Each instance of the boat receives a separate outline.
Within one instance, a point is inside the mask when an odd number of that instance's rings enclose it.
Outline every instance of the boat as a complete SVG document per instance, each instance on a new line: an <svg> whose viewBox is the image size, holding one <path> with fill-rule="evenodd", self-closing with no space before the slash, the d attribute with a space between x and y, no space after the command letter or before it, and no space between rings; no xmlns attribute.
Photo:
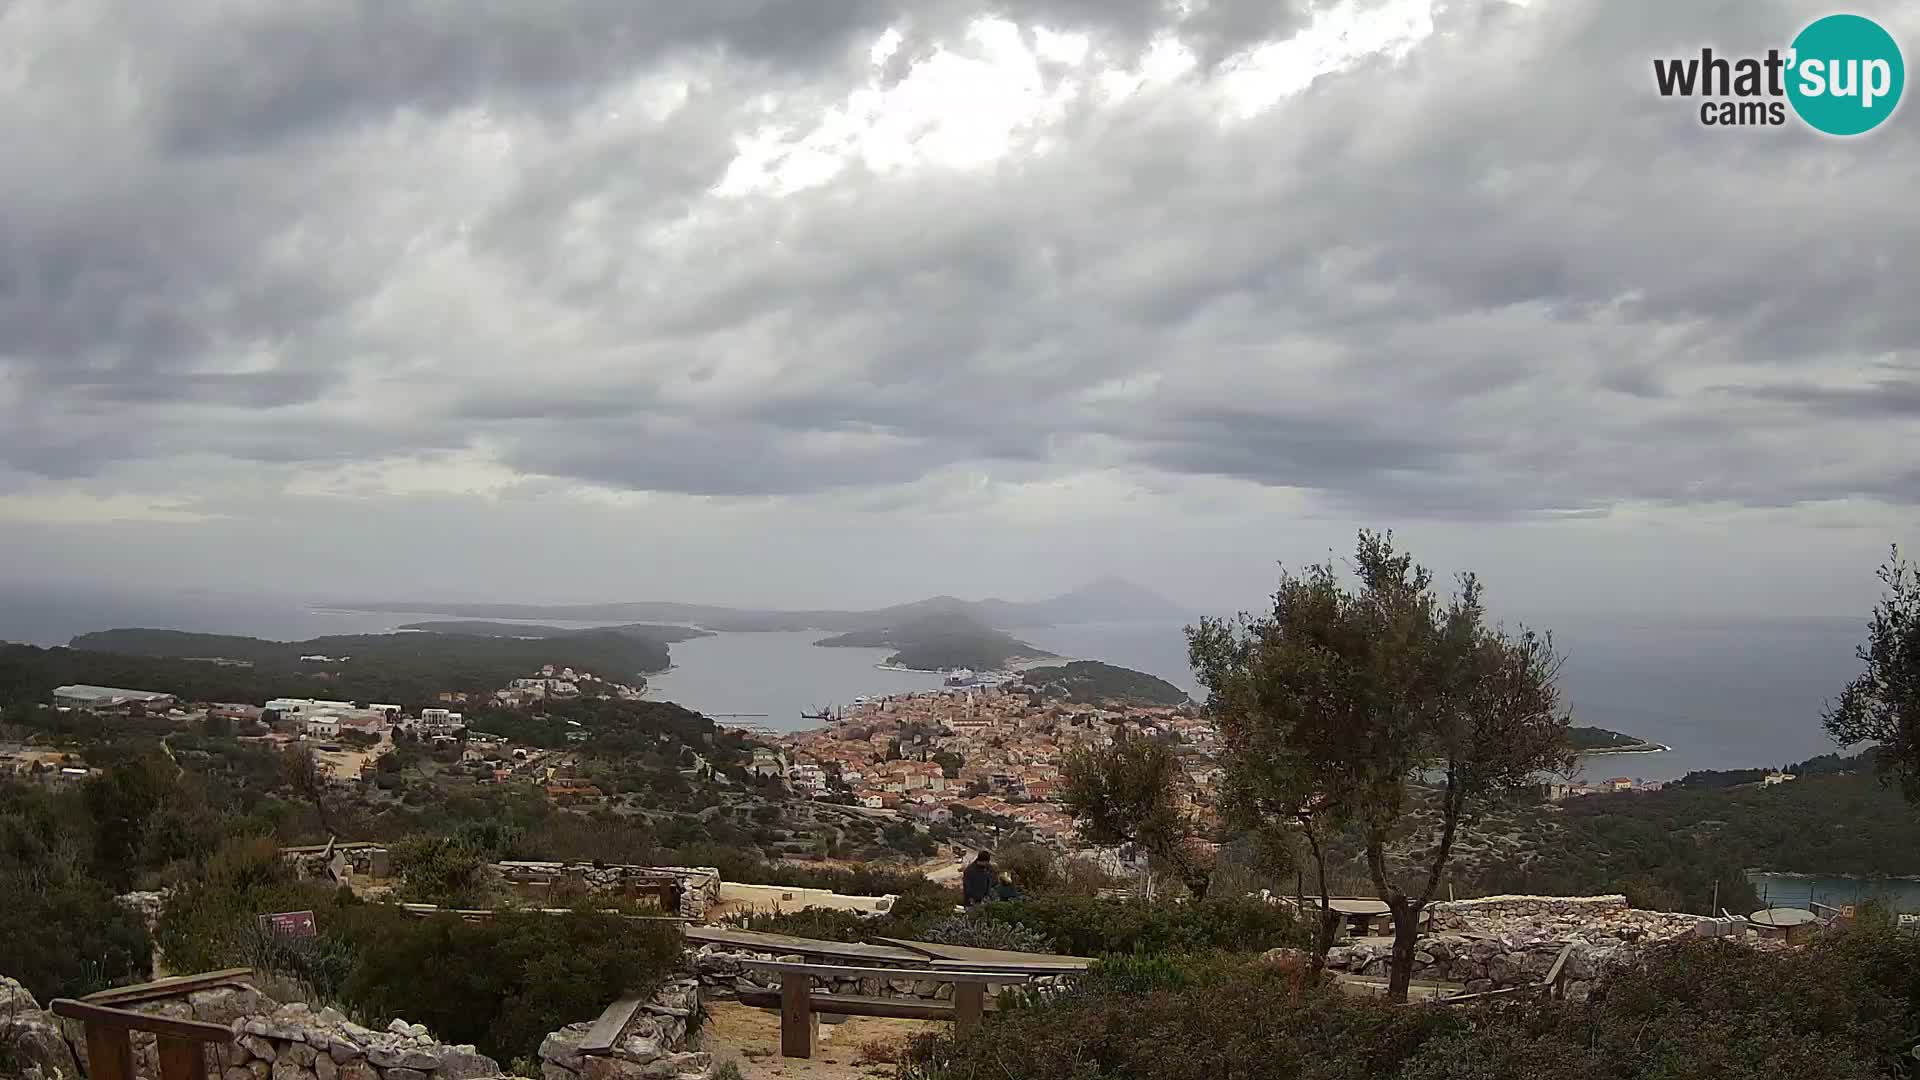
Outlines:
<svg viewBox="0 0 1920 1080"><path fill-rule="evenodd" d="M973 670L966 668L956 668L948 672L945 677L945 685L953 687L971 685L978 681L978 676Z"/></svg>

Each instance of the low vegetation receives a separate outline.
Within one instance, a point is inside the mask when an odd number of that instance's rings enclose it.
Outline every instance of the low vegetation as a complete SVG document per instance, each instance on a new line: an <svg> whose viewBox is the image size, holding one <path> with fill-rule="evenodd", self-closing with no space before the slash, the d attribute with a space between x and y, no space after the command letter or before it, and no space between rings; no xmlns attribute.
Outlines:
<svg viewBox="0 0 1920 1080"><path fill-rule="evenodd" d="M590 1019L624 991L648 991L672 970L681 952L678 927L585 910L558 915L506 911L473 924L450 915L421 918L390 904L362 902L350 893L296 880L271 843L256 841L232 844L210 859L204 875L168 901L156 933L167 958L180 970L208 970L243 964L291 979L313 1003L331 1003L375 1027L397 1017L423 1024L449 1043L470 1042L502 1062L532 1055L546 1033L575 1020ZM313 910L318 936L294 941L267 937L255 923L260 913Z"/></svg>
<svg viewBox="0 0 1920 1080"><path fill-rule="evenodd" d="M936 1032L916 1040L899 1075L906 1080L1041 1080L1100 1077L1116 1080L1514 1080L1525 1077L1576 1076L1592 1080L1677 1080L1696 1077L1817 1076L1830 1080L1904 1077L1920 1026L1920 939L1867 932L1836 935L1801 953L1766 953L1722 941L1662 947L1606 982L1590 1000L1501 1006L1395 1006L1314 986L1295 968L1254 962L1168 958L1109 965L1073 992L1006 1011L976 1035Z"/></svg>

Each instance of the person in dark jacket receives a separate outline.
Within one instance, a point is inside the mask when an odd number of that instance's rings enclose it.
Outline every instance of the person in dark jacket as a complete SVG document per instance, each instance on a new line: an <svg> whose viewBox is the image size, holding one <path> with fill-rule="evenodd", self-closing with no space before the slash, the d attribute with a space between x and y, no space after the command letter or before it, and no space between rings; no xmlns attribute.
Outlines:
<svg viewBox="0 0 1920 1080"><path fill-rule="evenodd" d="M983 849L962 873L963 904L970 907L989 899L997 883L995 870L991 862L991 853Z"/></svg>

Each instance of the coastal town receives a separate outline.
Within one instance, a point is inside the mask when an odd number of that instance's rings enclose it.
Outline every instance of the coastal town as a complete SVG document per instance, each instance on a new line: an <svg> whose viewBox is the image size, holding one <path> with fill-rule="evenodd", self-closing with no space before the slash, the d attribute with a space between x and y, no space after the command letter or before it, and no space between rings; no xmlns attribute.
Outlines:
<svg viewBox="0 0 1920 1080"><path fill-rule="evenodd" d="M1102 745L1123 729L1167 736L1177 744L1197 798L1210 803L1218 787L1217 730L1194 706L1126 707L1091 706L1048 699L1011 683L946 688L859 701L814 730L770 736L768 748L756 755L756 768L779 772L794 790L819 798L849 798L867 809L891 811L928 823L949 822L955 809L1019 823L1037 837L1060 844L1070 843L1074 825L1057 797L1062 760L1075 748Z"/></svg>
<svg viewBox="0 0 1920 1080"><path fill-rule="evenodd" d="M821 726L783 733L761 727L725 729L753 745L751 775L806 798L924 827L952 825L956 815L1018 831L1064 851L1079 847L1073 821L1060 797L1062 763L1074 750L1105 745L1121 731L1164 739L1175 746L1192 800L1205 811L1217 804L1221 775L1218 729L1192 701L1176 705L1091 704L1044 693L1006 673L976 674L968 670L934 690L876 696L808 716ZM399 705L301 697L275 697L261 703L185 702L157 691L83 685L62 686L52 695L56 708L104 713L133 711L188 722L231 724L236 736L277 747L304 746L328 781L345 786L373 782L383 757L405 741L446 749L478 784L532 783L559 805L601 804L610 794L575 773L576 758L563 747L525 746L472 725L463 710L490 709L538 716L550 704L588 697L630 701L644 700L644 690L563 665L547 664L487 695L442 691L438 705L406 713ZM96 772L76 756L28 746L0 746L0 772L57 783L81 781ZM1599 793L1660 790L1663 781L1622 777L1547 781L1544 793L1553 802ZM588 737L577 721L568 720L570 743ZM1770 786L1795 779L1778 771L1763 779Z"/></svg>

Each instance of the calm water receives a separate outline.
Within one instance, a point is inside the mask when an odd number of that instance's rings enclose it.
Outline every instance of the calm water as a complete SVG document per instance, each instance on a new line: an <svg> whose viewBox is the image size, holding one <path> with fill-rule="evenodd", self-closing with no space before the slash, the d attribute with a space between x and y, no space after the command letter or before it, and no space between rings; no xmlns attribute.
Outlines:
<svg viewBox="0 0 1920 1080"><path fill-rule="evenodd" d="M1920 881L1904 879L1870 880L1798 877L1755 873L1747 876L1766 906L1809 909L1811 900L1834 908L1854 904L1870 898L1882 899L1896 912L1920 913Z"/></svg>
<svg viewBox="0 0 1920 1080"><path fill-rule="evenodd" d="M818 722L802 720L800 715L829 705L847 706L854 697L918 691L940 686L939 675L882 670L877 667L893 650L816 647L811 643L832 635L813 632L725 633L671 645L674 670L649 678L648 696L678 703L710 715L726 713L765 713L765 717L745 717L740 721L787 731L816 726Z"/></svg>
<svg viewBox="0 0 1920 1080"><path fill-rule="evenodd" d="M1653 620L1583 615L1528 616L1531 624L1552 628L1567 659L1561 682L1577 723L1606 727L1673 747L1670 753L1590 758L1589 772L1666 780L1695 769L1777 766L1833 750L1819 729L1819 710L1859 668L1851 653L1864 632L1860 620L1797 618L1721 620ZM722 634L671 646L675 669L652 680L653 695L709 713L766 713L759 723L782 729L804 726L800 712L874 695L932 687L938 677L878 670L886 650L814 648L812 633ZM331 634L380 632L432 614L317 612L290 600L266 600L198 592L161 598L0 587L0 639L60 645L77 633L119 626L145 626L295 639ZM1098 659L1155 674L1195 694L1181 627L1175 624L1103 623L1019 629L1015 635L1066 657Z"/></svg>

